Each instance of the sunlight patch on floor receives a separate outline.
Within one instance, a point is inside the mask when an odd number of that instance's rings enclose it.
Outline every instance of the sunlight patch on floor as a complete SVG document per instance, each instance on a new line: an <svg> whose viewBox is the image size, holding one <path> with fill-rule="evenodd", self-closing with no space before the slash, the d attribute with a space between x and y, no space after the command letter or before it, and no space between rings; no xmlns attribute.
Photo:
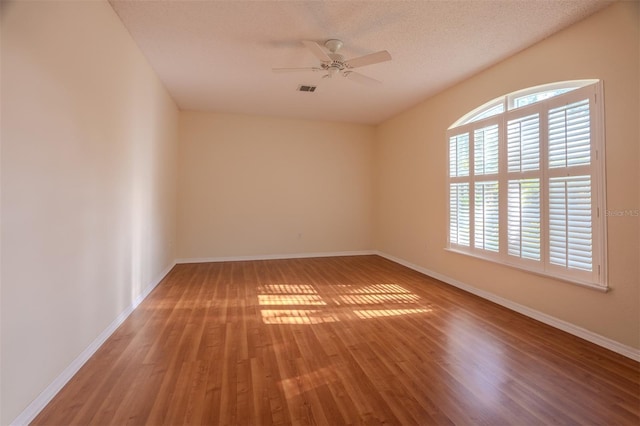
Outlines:
<svg viewBox="0 0 640 426"><path fill-rule="evenodd" d="M359 295L355 296L351 295L339 296L337 299L340 304L352 304L356 305L367 304L402 303L416 303L420 300L419 296L412 294L370 294L368 295Z"/></svg>
<svg viewBox="0 0 640 426"><path fill-rule="evenodd" d="M331 314L320 310L298 309L268 309L264 310L261 310L262 319L265 324L316 324L334 322L339 321Z"/></svg>
<svg viewBox="0 0 640 426"><path fill-rule="evenodd" d="M317 294L316 290L313 285L299 284L274 284L272 285L263 285L258 288L259 293L266 294Z"/></svg>
<svg viewBox="0 0 640 426"><path fill-rule="evenodd" d="M327 303L318 295L259 295L258 298L260 306L269 305L326 305Z"/></svg>
<svg viewBox="0 0 640 426"><path fill-rule="evenodd" d="M366 319L384 317L389 317L406 315L413 314L420 314L427 313L431 311L431 309L425 308L417 308L415 309L383 309L361 310L355 310L353 311L355 315L362 319Z"/></svg>
<svg viewBox="0 0 640 426"><path fill-rule="evenodd" d="M421 304L421 298L398 284L386 283L365 285L346 285L342 284L331 286L332 292L328 294L320 294L313 285L299 284L275 284L258 286L258 299L262 320L266 324L318 324L336 322L340 320L339 315L346 314L349 319L366 319L424 314L432 310Z"/></svg>

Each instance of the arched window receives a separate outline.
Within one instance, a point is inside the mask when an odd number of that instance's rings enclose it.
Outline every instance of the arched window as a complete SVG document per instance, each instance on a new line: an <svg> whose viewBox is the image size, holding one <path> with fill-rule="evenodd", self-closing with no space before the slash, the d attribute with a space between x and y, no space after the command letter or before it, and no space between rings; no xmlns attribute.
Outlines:
<svg viewBox="0 0 640 426"><path fill-rule="evenodd" d="M449 150L449 209L448 248L456 251L589 286L606 289L606 256L604 208L604 146L602 84L597 80L579 80L554 83L525 89L502 96L484 104L461 117L447 131Z"/></svg>
<svg viewBox="0 0 640 426"><path fill-rule="evenodd" d="M456 127L503 113L507 110L511 110L542 101L577 89L586 86L596 84L600 80L590 79L585 80L577 80L552 83L533 87L517 91L494 99L476 108L459 119L449 127L451 128Z"/></svg>

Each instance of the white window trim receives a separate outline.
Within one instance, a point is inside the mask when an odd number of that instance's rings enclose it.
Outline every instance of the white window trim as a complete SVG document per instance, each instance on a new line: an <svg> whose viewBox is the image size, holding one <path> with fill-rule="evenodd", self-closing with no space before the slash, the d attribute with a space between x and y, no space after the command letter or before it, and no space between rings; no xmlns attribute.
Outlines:
<svg viewBox="0 0 640 426"><path fill-rule="evenodd" d="M449 247L445 247L445 251L494 263L511 268L547 278L552 278L552 279L587 288L600 291L605 293L611 291L611 287L596 284L586 281L575 279L544 272L536 268L529 265L504 262L497 260L491 256L486 256L480 253L471 253L467 251Z"/></svg>
<svg viewBox="0 0 640 426"><path fill-rule="evenodd" d="M561 82L524 89L494 99L466 114L454 123L447 131L447 144L451 136L468 132L471 138L473 130L497 123L500 141L499 155L500 171L497 175L473 175L474 149L471 143L469 149L470 177L452 178L447 172L447 245L445 250L497 263L561 281L567 282L602 291L608 292L607 249L605 206L606 175L605 170L603 85L600 80L577 80L575 81ZM541 189L541 262L509 256L506 238L507 215L505 214L506 206L507 172L501 168L506 167L506 124L509 118L531 114L536 110L545 116L550 109L585 98L585 91L593 91L594 102L591 114L592 119L591 144L591 163L589 171L593 177L591 181L593 245L592 253L594 270L587 279L576 277L573 273L567 276L563 267L558 270L547 260L548 240L548 226L544 225L548 214L545 210L547 203ZM500 251L496 253L474 248L474 204L472 196L474 189L473 182L499 179L500 193ZM470 203L469 207L470 233L469 247L451 244L449 234L450 226L449 185L456 182L469 182ZM577 89L519 108L513 108L513 99L533 93L557 89L570 86ZM476 121L466 122L486 109L494 107L501 102L505 104L505 112ZM541 138L540 154L541 160L546 156L546 136ZM548 183L548 168L544 167L539 174L542 182ZM540 134L547 133L546 118L540 128ZM450 164L447 157L447 171ZM588 89L580 90L588 85Z"/></svg>

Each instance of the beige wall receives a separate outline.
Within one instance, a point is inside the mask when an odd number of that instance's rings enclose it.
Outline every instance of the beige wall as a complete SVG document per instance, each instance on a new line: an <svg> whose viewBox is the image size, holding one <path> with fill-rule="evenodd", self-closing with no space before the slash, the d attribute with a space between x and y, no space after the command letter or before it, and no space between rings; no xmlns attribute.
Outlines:
<svg viewBox="0 0 640 426"><path fill-rule="evenodd" d="M178 118L177 109L107 2L2 2L1 135L1 233L1 424L8 424L35 398L169 266L175 258L175 164Z"/></svg>
<svg viewBox="0 0 640 426"><path fill-rule="evenodd" d="M183 112L180 116L178 256L183 259L292 254L368 250L372 245L371 236L373 127L358 125L212 113Z"/></svg>
<svg viewBox="0 0 640 426"><path fill-rule="evenodd" d="M606 107L607 208L613 210L639 209L640 176L638 170L640 135L638 124L639 110L639 14L637 1L617 4L559 33L464 82L453 87L379 126L376 145L376 176L375 243L377 249L422 267L571 323L634 348L640 348L640 278L639 217L611 217L608 221L609 280L612 291L607 294L446 251L446 172L447 144L445 134L447 127L465 113L491 99L515 90L549 82L596 77L604 81Z"/></svg>

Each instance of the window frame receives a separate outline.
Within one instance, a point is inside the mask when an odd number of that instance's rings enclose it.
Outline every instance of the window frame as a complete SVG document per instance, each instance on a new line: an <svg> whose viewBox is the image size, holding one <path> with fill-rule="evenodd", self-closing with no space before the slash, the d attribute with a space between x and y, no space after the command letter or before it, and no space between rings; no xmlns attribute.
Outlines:
<svg viewBox="0 0 640 426"><path fill-rule="evenodd" d="M603 84L601 80L576 80L537 86L517 91L494 99L464 115L447 129L447 225L446 250L498 263L537 274L603 291L608 291L605 198L606 179L605 164ZM507 123L519 117L525 117L537 112L539 120L539 171L521 173L522 178L539 177L539 203L540 261L509 255L508 232L508 184L514 180L509 175L518 175L507 171ZM549 259L549 195L550 179L555 176L576 175L580 170L590 176L591 204L591 252L592 272L587 272L555 265ZM549 132L547 120L552 109L567 104L589 98L590 130L590 165L552 170L548 166L548 144ZM495 252L475 247L475 182L498 181L498 195L499 251ZM450 234L452 213L450 202L450 184L468 182L469 204L469 246L452 243ZM498 124L498 170L497 174L475 175L475 156L474 131ZM461 135L468 134L469 168L468 176L451 176L449 157L450 138ZM520 97L569 87L571 90L518 108L514 108L514 100ZM501 101L504 106L504 112L477 120L472 120L484 111L496 107Z"/></svg>

